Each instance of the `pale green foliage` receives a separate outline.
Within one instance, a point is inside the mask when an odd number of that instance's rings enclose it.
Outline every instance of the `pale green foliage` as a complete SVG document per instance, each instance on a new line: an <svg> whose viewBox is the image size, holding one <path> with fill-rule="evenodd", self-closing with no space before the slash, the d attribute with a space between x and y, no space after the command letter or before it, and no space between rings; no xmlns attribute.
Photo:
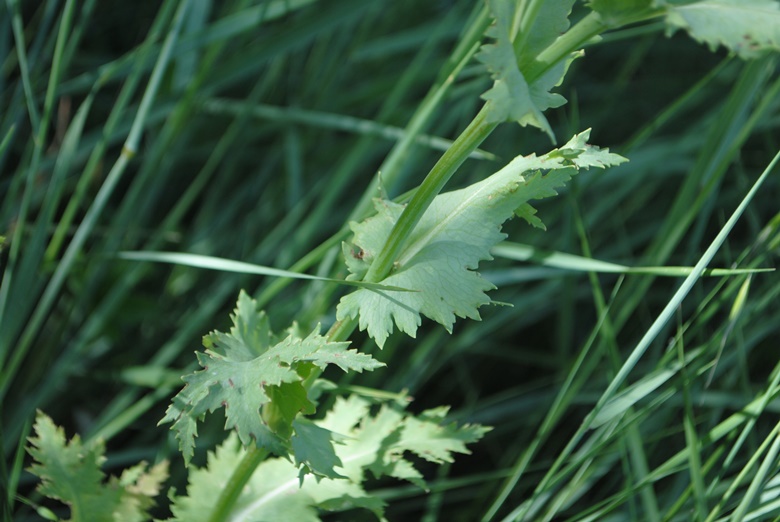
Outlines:
<svg viewBox="0 0 780 522"><path fill-rule="evenodd" d="M656 5L658 0L590 0L587 5L599 14L603 22L609 26L619 26L624 24L639 13L651 11Z"/></svg>
<svg viewBox="0 0 780 522"><path fill-rule="evenodd" d="M562 106L567 101L560 95L548 91L561 82L570 61L577 56L572 55L559 63L555 64L538 78L527 81L521 69L536 58L537 54L568 29L568 15L574 0L555 2L544 2L536 18L523 47L516 53L513 43L518 29L512 25L515 15L516 3L509 0L490 0L489 4L495 20L487 34L495 42L483 46L477 58L486 65L494 80L494 86L482 96L489 104L488 122L516 121L524 126L530 124L543 130L552 138L554 133L542 112L547 109Z"/></svg>
<svg viewBox="0 0 780 522"><path fill-rule="evenodd" d="M527 202L554 195L580 168L605 167L623 162L624 158L587 144L588 130L571 139L566 145L542 156L517 157L505 167L488 178L466 188L437 196L411 235L395 264L395 270L381 283L411 289L417 292L384 292L360 289L342 298L337 311L338 319L359 316L359 324L381 347L393 329L393 323L403 332L414 337L421 322L420 313L436 321L450 331L457 317L480 318L477 308L491 301L486 294L493 286L475 271L480 261L491 259L489 249L505 237L500 226L516 212L536 226L542 225ZM402 210L403 206L380 199L375 204L378 214L360 223L352 223L354 247L346 247L348 266L354 277L360 277L383 246Z"/></svg>
<svg viewBox="0 0 780 522"><path fill-rule="evenodd" d="M147 511L154 506L154 498L159 494L161 485L168 477L167 462L162 462L150 468L143 462L124 471L119 478L112 476L107 480L100 468L105 460L105 444L99 440L91 444L83 445L78 434L68 443L62 428L57 427L49 417L39 411L34 427L36 435L29 440L28 452L35 460L29 471L41 479L37 490L43 495L67 504L71 510L71 520L89 522L131 522L148 520Z"/></svg>
<svg viewBox="0 0 780 522"><path fill-rule="evenodd" d="M666 18L669 33L681 28L690 33L693 38L707 44L713 50L722 45L732 52L746 59L755 58L768 51L780 51L780 3L775 0L707 0L684 5L668 5Z"/></svg>
<svg viewBox="0 0 780 522"><path fill-rule="evenodd" d="M361 487L348 480L323 479L316 481L310 477L301 484L298 475L298 470L294 464L282 458L271 458L260 464L230 511L230 519L234 521L274 521L307 522L318 521L317 507L339 511L355 507L363 507L380 514L384 504L379 500L370 498ZM215 452L209 452L207 467L190 469L187 495L174 498L171 510L176 521L187 522L207 521L213 509L215 493L221 490L244 456L245 451L235 434L231 434L225 442L216 448Z"/></svg>
<svg viewBox="0 0 780 522"><path fill-rule="evenodd" d="M473 425L442 424L446 408L427 411L416 417L404 412L402 403L383 404L375 415L370 415L371 403L355 395L339 399L324 420L315 422L303 421L308 425L309 435L319 439L319 432L334 436L341 442L334 446L337 459L336 470L340 478L323 478L315 480L310 476L302 477L294 464L282 458L269 459L260 464L230 512L230 519L236 521L319 521L318 511L342 511L355 508L369 509L381 518L385 502L367 493L362 485L369 471L374 477L389 476L410 481L424 488L422 476L405 457L409 452L434 463L452 462L452 453L468 453L465 444L477 441L489 429ZM190 470L187 496L175 497L172 509L174 520L198 522L206 519L213 505L213 492L220 489L243 457L244 451L236 436L232 433L224 443L209 455L206 468Z"/></svg>
<svg viewBox="0 0 780 522"><path fill-rule="evenodd" d="M342 462L339 471L357 483L364 481L366 469L377 477L387 475L412 482L423 488L427 487L422 476L404 456L405 452L410 452L426 460L439 464L452 461L452 453L469 453L464 444L478 441L489 429L478 425L466 425L459 427L454 424L441 425L448 408L441 408L425 411L416 417L408 414L397 404L384 404L375 416L368 415L370 403L364 399L353 395L346 399L338 398L334 407L320 424L325 428L345 436L344 443L335 447Z"/></svg>
<svg viewBox="0 0 780 522"><path fill-rule="evenodd" d="M187 385L173 400L161 422L172 422L186 462L193 456L197 420L221 407L226 409L226 428L236 430L243 444L255 443L277 454L287 454L293 429L292 422L298 413L314 413L315 405L309 397L303 382L314 366L323 369L331 363L346 371L372 370L384 365L368 355L347 349L348 343L333 343L318 334L319 326L305 338L293 326L284 340L276 341L264 312L258 312L255 301L242 291L239 297L230 333L214 332L204 337L205 353L197 353L202 370L183 377ZM330 470L322 470L329 477ZM260 409L266 406L262 416Z"/></svg>

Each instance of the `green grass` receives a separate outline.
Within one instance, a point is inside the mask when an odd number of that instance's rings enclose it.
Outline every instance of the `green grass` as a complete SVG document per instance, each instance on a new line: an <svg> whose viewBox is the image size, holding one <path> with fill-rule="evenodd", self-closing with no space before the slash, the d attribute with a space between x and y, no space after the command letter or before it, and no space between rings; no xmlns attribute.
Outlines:
<svg viewBox="0 0 780 522"><path fill-rule="evenodd" d="M122 259L120 251L168 251L211 256L331 278L345 277L339 242L348 237L347 221L367 215L373 196L408 199L433 165L478 112L490 80L472 56L489 20L481 2L336 1L210 2L7 2L0 6L0 221L2 276L0 287L0 435L5 459L1 471L6 519L37 520L33 505L43 504L65 518L67 511L36 494L24 449L36 408L85 439L106 438L111 473L141 461L172 460L170 485L183 491L186 474L168 426L157 426L184 373L192 371L202 335L225 326L241 287L256 296L278 331L297 319L304 330L333 324L341 285ZM429 470L431 494L398 482L377 482L374 489L389 502L388 520L769 520L780 518L778 455L780 281L774 271L701 278L659 277L658 269L596 274L590 258L633 267L696 266L780 147L780 81L774 56L748 62L706 49L680 33L668 38L656 23L608 33L573 64L560 91L570 103L547 114L559 142L590 126L593 141L632 160L616 169L582 173L562 193L538 205L548 231L539 231L516 219L505 227L512 241L533 247L501 253L479 270L499 287L490 297L513 307L486 307L481 322L459 321L452 336L425 319L416 340L393 334L381 352L362 334L353 335L353 346L388 364L386 369L343 379L341 386L377 387L389 393L409 390L414 411L452 403L454 419L494 426L494 430L451 466ZM780 248L778 173L771 171L707 266L725 268L774 268ZM550 150L549 138L537 130L506 123L491 134L446 186L459 187L491 174L516 155ZM201 427L195 462L224 437L222 419L215 415ZM578 3L573 19L586 12Z"/></svg>

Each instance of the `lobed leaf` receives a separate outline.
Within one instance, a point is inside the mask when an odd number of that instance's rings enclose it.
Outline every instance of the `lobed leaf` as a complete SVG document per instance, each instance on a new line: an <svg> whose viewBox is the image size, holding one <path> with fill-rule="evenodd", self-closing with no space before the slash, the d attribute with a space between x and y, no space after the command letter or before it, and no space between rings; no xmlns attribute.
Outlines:
<svg viewBox="0 0 780 522"><path fill-rule="evenodd" d="M684 29L696 40L707 44L713 50L721 45L744 59L756 58L768 51L780 51L780 4L775 0L705 0L688 4L678 5L668 4L666 22L668 27L667 32L671 33L679 29Z"/></svg>
<svg viewBox="0 0 780 522"><path fill-rule="evenodd" d="M509 0L488 0L495 22L486 34L495 41L484 45L477 55L477 59L486 65L494 81L494 86L481 96L488 102L489 111L487 117L488 122L516 121L523 126L532 125L544 130L554 142L554 134L542 111L563 105L566 101L561 95L548 92L560 83L570 62L579 55L575 53L549 68L539 77L528 81L522 71L543 50L569 28L568 16L574 0L555 2L543 2L529 30L521 48L516 51L514 43L517 30L511 25L515 17L516 3Z"/></svg>
<svg viewBox="0 0 780 522"><path fill-rule="evenodd" d="M348 343L332 343L318 333L319 326L305 338L299 337L295 325L284 340L275 343L266 315L257 310L256 303L242 291L232 318L233 324L230 333L214 332L204 338L205 353L196 354L203 370L183 377L187 385L173 400L161 422L172 422L185 460L189 463L194 451L194 440L197 435L197 421L207 413L225 407L226 429L235 429L243 445L255 443L278 455L287 454L294 418L300 413L314 413L314 405L302 383L308 374L312 365L322 368L333 363L343 370L372 370L384 365L368 355L347 349Z"/></svg>
<svg viewBox="0 0 780 522"><path fill-rule="evenodd" d="M320 511L344 511L358 508L370 510L379 518L383 518L384 502L363 489L369 470L374 477L387 476L408 480L425 489L425 483L421 474L406 457L409 452L435 463L451 462L453 453L470 453L465 445L481 438L489 429L478 425L443 424L446 408L426 411L416 417L407 413L399 403L383 404L375 415L368 414L373 403L354 395L346 398L339 397L325 419L313 422L305 419L296 419L293 443L296 448L296 460L305 459L307 464L300 471L293 463L281 458L268 459L260 464L239 496L229 515L229 519L235 521L270 520L283 522L318 521ZM237 436L233 433L214 453L209 452L206 468L190 470L187 496L174 497L172 506L173 520L192 522L207 521L213 507L213 492L222 488L242 459L244 451ZM330 476L319 475L317 480L303 480L310 462L318 462L319 468L330 468Z"/></svg>
<svg viewBox="0 0 780 522"><path fill-rule="evenodd" d="M492 259L489 250L505 238L500 226L516 212L538 227L540 223L528 201L552 196L581 168L597 167L602 168L626 161L622 157L586 143L589 130L573 137L566 145L545 155L518 157L492 176L469 187L437 196L410 237L395 264L395 270L381 283L412 289L417 292L395 292L360 289L342 298L337 309L338 320L359 317L359 328L366 330L381 348L395 325L401 331L414 337L423 315L441 324L450 332L457 317L479 319L478 307L491 302L485 292L495 288L475 271L480 261ZM380 252L404 207L389 201L375 201L376 215L360 223L351 223L354 234L353 245L346 247L348 266L354 277L360 277L374 258ZM349 254L359 248L359 259Z"/></svg>
<svg viewBox="0 0 780 522"><path fill-rule="evenodd" d="M374 417L365 417L349 426L343 422L345 418L355 420L353 411L360 411L368 406L366 399L351 395L347 400L339 398L330 413L320 424L327 429L340 433L344 436L343 443L335 448L342 462L343 473L356 483L365 480L365 471L369 470L375 477L388 476L409 481L426 490L426 485L422 475L406 457L407 451L436 464L452 461L452 453L470 454L465 444L478 441L491 428L467 424L460 427L453 423L442 425L447 408L426 411L418 416L408 414L397 404L384 404Z"/></svg>
<svg viewBox="0 0 780 522"><path fill-rule="evenodd" d="M37 490L41 494L70 506L72 521L114 522L118 520L129 522L149 520L148 510L154 506L154 498L160 493L161 485L168 477L167 462L162 462L150 468L143 462L124 471L119 478L112 476L107 480L100 468L105 461L105 446L101 440L84 445L77 434L67 442L63 429L56 426L48 416L39 411L34 426L35 436L29 439L28 451L35 461L28 470L42 480Z"/></svg>
<svg viewBox="0 0 780 522"><path fill-rule="evenodd" d="M296 419L294 423L295 435L292 439L292 447L297 463L302 465L299 474L301 481L306 473L313 473L318 476L323 476L329 478L346 478L334 470L336 466L343 466L334 449L334 443L340 443L344 438L306 419Z"/></svg>
<svg viewBox="0 0 780 522"><path fill-rule="evenodd" d="M260 464L232 507L229 519L236 522L262 520L285 522L315 522L320 520L318 510L342 511L355 507L369 509L381 517L384 505L382 501L367 494L360 485L347 480L337 480L325 478L319 481L308 480L300 483L296 466L289 461L281 458L271 458ZM170 521L193 522L207 522L214 507L214 492L221 490L243 458L245 451L236 435L232 434L213 452L209 452L206 468L195 468L190 471L187 495L174 497L171 509L174 517Z"/></svg>

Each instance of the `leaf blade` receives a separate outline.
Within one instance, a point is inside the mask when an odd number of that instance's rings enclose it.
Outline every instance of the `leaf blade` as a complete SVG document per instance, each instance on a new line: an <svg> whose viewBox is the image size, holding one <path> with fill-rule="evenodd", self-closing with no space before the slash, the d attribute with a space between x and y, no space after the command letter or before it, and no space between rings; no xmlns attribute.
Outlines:
<svg viewBox="0 0 780 522"><path fill-rule="evenodd" d="M532 200L553 196L579 168L604 167L624 162L625 158L586 144L589 130L574 137L564 146L545 155L518 157L492 176L469 187L437 196L415 228L397 259L394 271L380 283L414 289L418 291L401 294L360 289L342 298L337 309L337 319L358 318L359 329L366 330L381 348L394 327L414 338L423 315L441 324L450 332L457 317L480 320L478 308L491 302L486 293L494 287L475 271L481 261L492 259L490 249L505 238L499 227L521 206ZM349 261L348 268L358 277L381 250L404 207L387 201L376 201L377 214L361 223L351 223L354 234L353 242L363 253L362 259Z"/></svg>
<svg viewBox="0 0 780 522"><path fill-rule="evenodd" d="M685 5L668 5L666 19L668 35L679 29L685 30L696 40L705 43L713 50L722 45L745 60L755 58L769 51L780 51L780 4L773 0L705 0Z"/></svg>
<svg viewBox="0 0 780 522"><path fill-rule="evenodd" d="M276 343L264 312L257 310L257 303L242 291L232 318L233 324L230 333L214 332L204 337L205 352L196 353L202 369L184 377L186 385L173 399L161 423L172 422L185 462L189 463L193 455L198 421L208 413L224 407L226 416L226 429L234 429L244 445L256 444L277 455L286 455L293 430L292 423L298 413L313 413L314 405L308 398L302 383L308 375L311 363L322 368L334 363L343 370L365 371L385 366L371 357L348 348L348 342L331 342L319 334L319 325L305 338L298 336L294 327L285 339Z"/></svg>
<svg viewBox="0 0 780 522"><path fill-rule="evenodd" d="M569 28L568 16L574 1L552 2L543 2L530 27L525 33L529 35L519 50L515 49L513 36L516 32L510 23L515 19L515 4L510 0L489 0L489 5L495 21L486 34L495 41L482 47L476 58L488 68L494 81L493 86L481 96L488 102L489 111L487 117L488 122L516 121L523 126L530 125L540 128L555 142L554 134L543 112L549 108L556 108L566 103L565 97L548 91L560 83L570 62L580 54L575 53L555 64L539 77L528 80L522 71L545 48Z"/></svg>

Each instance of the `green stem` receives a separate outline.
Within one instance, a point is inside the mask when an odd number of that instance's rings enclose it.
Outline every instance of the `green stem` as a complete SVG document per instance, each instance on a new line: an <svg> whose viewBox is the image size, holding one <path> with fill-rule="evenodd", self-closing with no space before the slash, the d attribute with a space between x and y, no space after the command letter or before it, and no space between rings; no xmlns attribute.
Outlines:
<svg viewBox="0 0 780 522"><path fill-rule="evenodd" d="M257 467L268 455L268 450L259 447L255 445L251 445L247 450L246 454L234 471L224 488L220 493L211 515L208 520L210 522L222 522L228 519L230 512L243 489L253 474Z"/></svg>
<svg viewBox="0 0 780 522"><path fill-rule="evenodd" d="M487 116L490 105L487 103L464 131L433 167L395 225L382 251L372 264L364 279L371 282L382 281L391 271L395 260L401 251L408 237L428 207L457 169L467 158L497 126L497 122L487 122Z"/></svg>
<svg viewBox="0 0 780 522"><path fill-rule="evenodd" d="M535 60L528 65L527 69L522 71L526 81L530 84L571 53L578 50L587 42L608 28L601 17L596 13L592 12L586 16L539 54Z"/></svg>
<svg viewBox="0 0 780 522"><path fill-rule="evenodd" d="M408 237L428 207L457 169L497 126L498 122L487 122L487 116L490 106L486 104L460 136L434 166L396 223L382 251L372 264L364 280L372 282L382 281L389 274ZM524 73L529 83L538 78L557 63L607 27L598 14L591 13L559 38L534 61Z"/></svg>
<svg viewBox="0 0 780 522"><path fill-rule="evenodd" d="M413 142L413 138L419 133L422 126L429 118L433 110L439 103L459 72L476 50L475 43L487 24L487 10L482 11L473 25L478 29L469 31L467 38L468 45L460 47L456 53L458 60L442 82L434 88L424 104L425 110L418 113L407 129L406 137L394 151L385 163L399 161ZM214 522L225 520L245 485L249 480L259 464L267 457L267 451L253 446L246 453L218 498L217 503L209 521ZM336 234L315 250L311 252L292 267L292 271L302 270L321 257L322 253L337 244L345 230ZM330 343L348 340L358 323L357 319L336 322L327 334ZM452 168L441 187L457 168L490 132L487 132L479 141L474 143ZM279 285L271 285L260 298L259 302L267 302L285 282L280 280ZM355 210L361 214L369 206L370 197L365 197ZM466 134L465 131L436 165L439 166ZM365 193L370 196L375 192L373 188ZM315 368L313 372L317 374L322 372ZM316 375L312 375L309 380L313 381ZM430 199L436 196L438 190ZM495 127L494 123L490 130Z"/></svg>
<svg viewBox="0 0 780 522"><path fill-rule="evenodd" d="M526 5L516 11L516 16L520 15L520 20L513 22L511 36L516 57L519 57L526 44L531 33L531 29L545 0L530 0Z"/></svg>
<svg viewBox="0 0 780 522"><path fill-rule="evenodd" d="M618 19L606 20L596 12L589 13L570 29L553 42L550 46L543 50L529 66L522 71L526 81L530 84L571 53L580 49L589 41L604 31L656 18L665 12L661 9L646 9L638 12L629 13Z"/></svg>
<svg viewBox="0 0 780 522"><path fill-rule="evenodd" d="M406 240L428 207L457 169L465 160L497 126L496 122L488 123L486 118L490 104L486 104L465 130L432 168L395 225L382 251L372 264L363 281L371 282L381 281L390 273L394 262L404 245ZM327 335L331 342L343 341L349 338L358 324L358 319L348 319L334 323Z"/></svg>
<svg viewBox="0 0 780 522"><path fill-rule="evenodd" d="M468 157L498 126L498 122L489 122L487 116L491 108L488 102L434 166L414 195L395 225L382 251L372 264L363 280L369 282L379 282L389 275L406 241L424 213L452 176ZM525 78L530 82L539 77L557 63L607 27L598 15L590 14L546 49L530 66ZM220 495L209 521L214 522L224 520L256 468L267 457L267 451L254 446L249 449ZM335 323L327 334L329 341L336 342L348 339L358 324L358 319L347 319Z"/></svg>
<svg viewBox="0 0 780 522"><path fill-rule="evenodd" d="M395 225L383 249L370 267L363 280L370 282L378 282L388 276L407 239L433 200L468 156L491 134L499 123L486 121L490 106L487 103L458 138L433 167ZM591 13L539 55L539 59L532 63L525 75L529 82L537 78L574 50L606 28L600 17ZM347 340L358 324L357 319L345 319L334 324L328 333L330 340Z"/></svg>

